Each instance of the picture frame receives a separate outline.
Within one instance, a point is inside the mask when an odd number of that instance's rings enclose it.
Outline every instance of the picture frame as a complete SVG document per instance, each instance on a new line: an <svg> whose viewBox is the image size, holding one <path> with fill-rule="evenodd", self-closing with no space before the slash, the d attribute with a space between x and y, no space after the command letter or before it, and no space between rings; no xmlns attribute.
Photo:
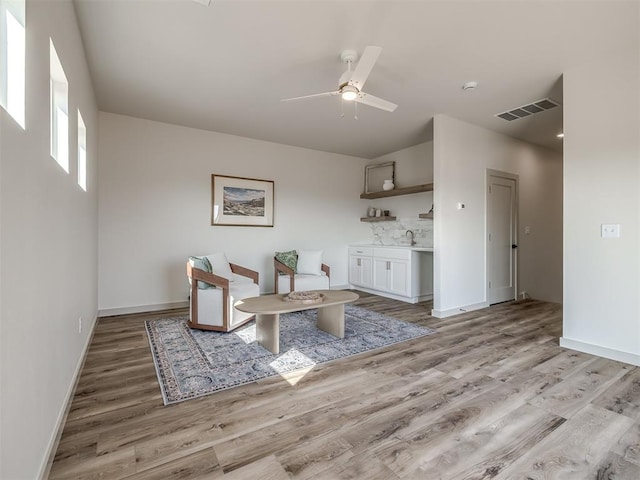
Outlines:
<svg viewBox="0 0 640 480"><path fill-rule="evenodd" d="M274 185L274 181L268 180L212 174L212 206L211 226L244 226L273 227Z"/></svg>
<svg viewBox="0 0 640 480"><path fill-rule="evenodd" d="M377 192L383 190L382 186L385 180L390 179L395 183L395 161L378 164L367 165L365 168L364 194Z"/></svg>

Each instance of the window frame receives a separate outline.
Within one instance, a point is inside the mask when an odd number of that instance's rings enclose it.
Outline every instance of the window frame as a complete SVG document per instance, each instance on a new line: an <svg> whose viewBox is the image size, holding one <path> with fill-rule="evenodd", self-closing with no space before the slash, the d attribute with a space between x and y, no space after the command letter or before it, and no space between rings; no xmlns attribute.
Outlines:
<svg viewBox="0 0 640 480"><path fill-rule="evenodd" d="M50 37L50 154L64 170L68 173L70 172L69 151L70 138L69 125L69 120L68 81L58 54L52 39Z"/></svg>
<svg viewBox="0 0 640 480"><path fill-rule="evenodd" d="M9 115L24 129L26 125L26 0L0 0L0 104Z"/></svg>
<svg viewBox="0 0 640 480"><path fill-rule="evenodd" d="M77 167L77 184L86 192L87 190L87 132L86 125L83 119L83 117L79 109L77 110L78 128L78 144Z"/></svg>

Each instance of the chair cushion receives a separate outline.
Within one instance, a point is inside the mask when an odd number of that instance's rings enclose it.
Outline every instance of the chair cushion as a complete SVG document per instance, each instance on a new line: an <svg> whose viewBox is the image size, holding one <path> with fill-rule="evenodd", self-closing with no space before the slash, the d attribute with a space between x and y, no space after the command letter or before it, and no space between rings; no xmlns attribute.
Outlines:
<svg viewBox="0 0 640 480"><path fill-rule="evenodd" d="M218 326L222 326L223 322L223 315L222 311L223 305L223 289L210 289L212 290L200 291L198 294L198 321L202 324ZM230 324L234 325L250 317L252 314L241 312L232 306L239 300L260 295L259 286L248 279L250 283L234 282L229 289L229 294Z"/></svg>
<svg viewBox="0 0 640 480"><path fill-rule="evenodd" d="M292 269L295 273L297 269L298 254L296 250L292 250L285 252L275 252L275 258L281 263Z"/></svg>
<svg viewBox="0 0 640 480"><path fill-rule="evenodd" d="M301 274L318 275L322 275L322 257L323 251L309 250L298 251L297 273Z"/></svg>
<svg viewBox="0 0 640 480"><path fill-rule="evenodd" d="M189 256L189 261L192 267L197 269L202 270L208 273L212 273L212 267L208 257ZM202 281L198 281L198 289L206 289L215 288L215 286ZM191 284L191 279L189 279L189 283Z"/></svg>
<svg viewBox="0 0 640 480"><path fill-rule="evenodd" d="M323 271L323 275L315 275L297 274L294 276L295 288L296 291L321 290L325 290L330 288L329 278ZM278 292L281 294L289 293L290 289L290 276L278 276Z"/></svg>
<svg viewBox="0 0 640 480"><path fill-rule="evenodd" d="M227 279L230 281L234 281L233 273L230 266L225 254L223 253L217 253L206 256L211 264L212 272L217 275Z"/></svg>

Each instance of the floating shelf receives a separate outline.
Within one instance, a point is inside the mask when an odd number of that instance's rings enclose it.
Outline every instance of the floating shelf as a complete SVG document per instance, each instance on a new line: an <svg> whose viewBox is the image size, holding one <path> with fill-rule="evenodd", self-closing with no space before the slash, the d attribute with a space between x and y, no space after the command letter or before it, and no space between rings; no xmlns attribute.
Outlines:
<svg viewBox="0 0 640 480"><path fill-rule="evenodd" d="M433 213L420 213L418 216L419 218L424 219L433 219Z"/></svg>
<svg viewBox="0 0 640 480"><path fill-rule="evenodd" d="M396 216L382 216L380 217L366 217L360 218L361 223L362 222L377 222L388 221L392 221L396 220Z"/></svg>
<svg viewBox="0 0 640 480"><path fill-rule="evenodd" d="M411 194L433 191L433 183L425 184L402 188L398 188L391 190L375 192L366 193L362 193L360 196L361 199L373 199L397 196Z"/></svg>

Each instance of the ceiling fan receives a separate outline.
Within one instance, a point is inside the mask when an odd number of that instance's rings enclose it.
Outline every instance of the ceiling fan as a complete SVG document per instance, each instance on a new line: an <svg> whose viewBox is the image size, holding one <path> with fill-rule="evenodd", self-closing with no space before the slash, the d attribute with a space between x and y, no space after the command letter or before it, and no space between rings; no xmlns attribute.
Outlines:
<svg viewBox="0 0 640 480"><path fill-rule="evenodd" d="M397 105L369 94L362 91L364 85L383 48L375 46L367 46L357 64L353 70L352 65L357 59L357 52L353 50L347 50L341 53L341 58L342 62L347 64L347 69L340 77L337 90L328 92L284 99L280 101L288 101L299 100L317 97L334 96L341 95L342 99L346 101L353 101L387 111L392 112L397 108Z"/></svg>

